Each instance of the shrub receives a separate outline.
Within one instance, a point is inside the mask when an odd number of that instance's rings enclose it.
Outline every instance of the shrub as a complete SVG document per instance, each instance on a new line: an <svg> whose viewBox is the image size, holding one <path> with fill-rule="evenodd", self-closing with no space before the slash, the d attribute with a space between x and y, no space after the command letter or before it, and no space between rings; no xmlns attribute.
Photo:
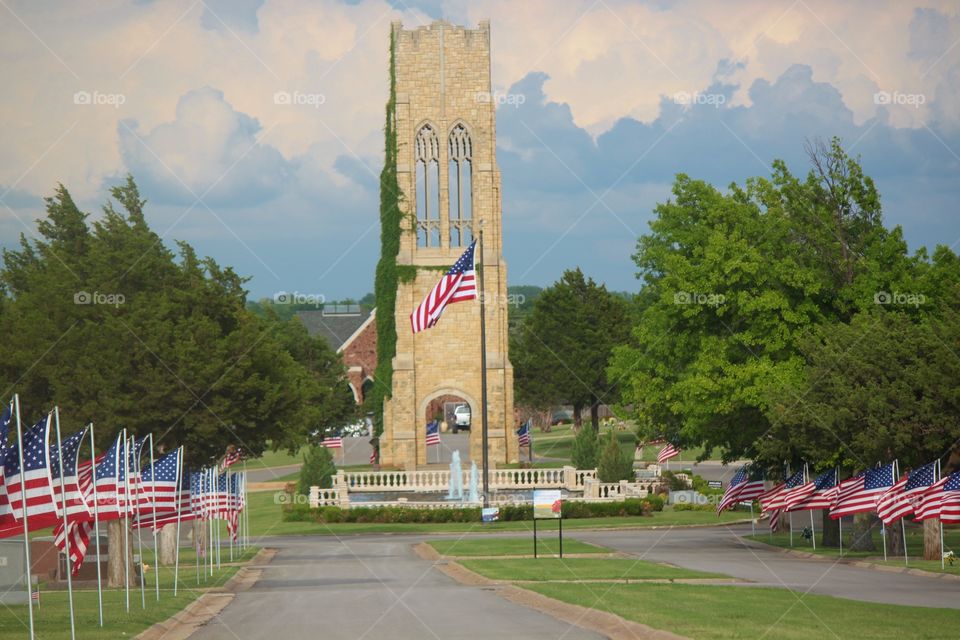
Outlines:
<svg viewBox="0 0 960 640"><path fill-rule="evenodd" d="M332 484L332 477L336 472L336 467L329 449L320 445L312 444L304 455L304 463L301 468L298 490L302 495L309 495L310 487L315 486L322 488L330 488Z"/></svg>
<svg viewBox="0 0 960 640"><path fill-rule="evenodd" d="M598 463L599 445L597 433L590 425L582 425L574 438L571 449L571 458L573 466L578 469L596 469Z"/></svg>
<svg viewBox="0 0 960 640"><path fill-rule="evenodd" d="M623 451L616 433L612 429L605 439L597 468L597 477L600 482L617 482L621 480L632 480L634 475L632 458Z"/></svg>

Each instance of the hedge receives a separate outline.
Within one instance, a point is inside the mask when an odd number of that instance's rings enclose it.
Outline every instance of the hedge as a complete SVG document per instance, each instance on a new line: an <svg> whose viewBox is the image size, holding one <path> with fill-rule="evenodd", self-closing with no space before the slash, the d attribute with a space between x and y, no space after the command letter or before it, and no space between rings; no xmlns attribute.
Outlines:
<svg viewBox="0 0 960 640"><path fill-rule="evenodd" d="M346 523L426 523L481 522L481 509L474 507L457 507L430 509L405 506L356 507L345 509L330 506L315 508L300 504L283 506L283 520L291 522ZM642 499L628 499L621 502L563 502L562 514L565 519L636 516L646 516L663 509L663 500L658 495ZM532 519L532 505L506 505L500 507L499 521L527 521Z"/></svg>

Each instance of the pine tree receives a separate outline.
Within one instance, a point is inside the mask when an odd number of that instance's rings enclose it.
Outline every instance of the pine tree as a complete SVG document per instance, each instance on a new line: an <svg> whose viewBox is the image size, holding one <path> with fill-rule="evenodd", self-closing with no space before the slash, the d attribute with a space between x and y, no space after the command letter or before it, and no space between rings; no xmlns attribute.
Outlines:
<svg viewBox="0 0 960 640"><path fill-rule="evenodd" d="M572 442L571 457L573 465L578 469L593 469L597 468L599 449L599 445L597 431L588 426L581 426Z"/></svg>

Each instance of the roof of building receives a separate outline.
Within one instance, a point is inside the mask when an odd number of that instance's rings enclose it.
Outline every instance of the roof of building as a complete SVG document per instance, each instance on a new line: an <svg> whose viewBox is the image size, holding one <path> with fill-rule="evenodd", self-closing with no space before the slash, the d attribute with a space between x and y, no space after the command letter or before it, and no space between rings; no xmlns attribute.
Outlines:
<svg viewBox="0 0 960 640"><path fill-rule="evenodd" d="M315 310L299 311L296 315L304 325L311 336L320 336L335 350L339 352L347 346L360 332L365 325L372 320L375 315L375 310L364 309L358 305L332 305L323 309Z"/></svg>

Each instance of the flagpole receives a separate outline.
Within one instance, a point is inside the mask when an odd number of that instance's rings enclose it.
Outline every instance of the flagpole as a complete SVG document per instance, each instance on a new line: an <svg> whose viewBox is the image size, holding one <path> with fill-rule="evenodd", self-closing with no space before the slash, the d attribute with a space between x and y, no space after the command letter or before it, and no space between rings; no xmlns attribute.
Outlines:
<svg viewBox="0 0 960 640"><path fill-rule="evenodd" d="M157 601L160 602L159 575L159 569L160 565L157 523L157 514L156 472L153 448L154 443L152 433L150 435L150 460L153 507L153 523L154 553L155 588ZM175 482L175 500L179 500L178 486ZM175 502L175 506L179 506L179 502Z"/></svg>
<svg viewBox="0 0 960 640"><path fill-rule="evenodd" d="M19 468L20 500L23 524L26 566L26 573L28 596L29 628L29 636L31 640L35 638L33 609L31 563L28 520L28 513L26 501L26 494L24 476L24 464L19 394L14 394L13 404L15 408L17 427L18 464Z"/></svg>
<svg viewBox="0 0 960 640"><path fill-rule="evenodd" d="M843 555L843 548L842 544L843 540L842 533L842 515L838 518L839 528L839 545L840 557L844 556Z"/></svg>
<svg viewBox="0 0 960 640"><path fill-rule="evenodd" d="M74 606L72 586L72 565L70 553L70 537L68 529L67 500L64 475L63 459L64 455L62 444L59 417L59 408L54 406L54 419L56 431L58 459L58 466L60 486L64 542L64 547L66 559L68 594L68 601L70 621L71 639L75 640L76 636L75 627Z"/></svg>
<svg viewBox="0 0 960 640"><path fill-rule="evenodd" d="M907 540L905 526L905 517L901 516L901 523L904 552L905 565L909 567L908 557ZM899 474L899 468L897 462L897 472L895 475L895 479Z"/></svg>
<svg viewBox="0 0 960 640"><path fill-rule="evenodd" d="M96 543L97 585L99 618L100 626L103 627L103 607L101 565L100 537L99 522L99 506L97 490L96 459L94 433L94 426L92 422L89 424L90 432L91 460L92 466L92 485L94 504L94 530Z"/></svg>
<svg viewBox="0 0 960 640"><path fill-rule="evenodd" d="M124 475L124 494L123 507L124 521L123 525L124 531L124 557L125 603L127 614L130 610L129 585L130 580L129 569L129 556L130 552L129 545L129 458L129 449L126 428L122 430L123 445L122 462L122 467Z"/></svg>
<svg viewBox="0 0 960 640"><path fill-rule="evenodd" d="M751 499L750 506L751 518L752 536L755 536L755 524L754 513L753 502Z"/></svg>
<svg viewBox="0 0 960 640"><path fill-rule="evenodd" d="M136 439L134 435L133 439L135 460L134 465L137 477L135 486L136 498L132 511L131 516L136 514L139 519L139 504L142 482L141 455L142 451L142 443L140 449L136 445ZM145 564L142 543L142 527L138 527L137 532L137 546L140 559L140 581L142 608L145 609L145 572L144 568Z"/></svg>
<svg viewBox="0 0 960 640"><path fill-rule="evenodd" d="M480 317L481 371L482 447L483 491L483 507L489 507L489 477L488 432L487 385L487 370L485 316L485 303L484 288L485 272L484 249L484 233L481 225L479 236L480 261L481 271L479 279Z"/></svg>
<svg viewBox="0 0 960 640"><path fill-rule="evenodd" d="M22 429L20 411L19 395L14 393L13 404L15 408L17 427L18 463L19 469L20 497L21 511L23 518L23 522L26 568L26 575L28 595L29 631L31 640L35 637L34 632L33 600L32 596L33 592L32 583L28 517L24 476L24 466L22 436Z"/></svg>
<svg viewBox="0 0 960 640"><path fill-rule="evenodd" d="M810 515L811 529L811 538L813 546L813 550L816 551L816 536L814 520L813 510L809 510ZM806 464L805 466L807 478L807 482L810 482L809 468Z"/></svg>
<svg viewBox="0 0 960 640"><path fill-rule="evenodd" d="M182 445L178 455L175 486L176 488L176 500L175 504L177 511L175 547L174 597L176 597L178 592L179 568L180 530L181 521L182 507L181 496L182 492L183 456L184 450Z"/></svg>
<svg viewBox="0 0 960 640"><path fill-rule="evenodd" d="M940 540L941 571L945 570L944 549L943 524L939 512L938 517ZM936 481L941 480L941 463L938 458L936 468Z"/></svg>

